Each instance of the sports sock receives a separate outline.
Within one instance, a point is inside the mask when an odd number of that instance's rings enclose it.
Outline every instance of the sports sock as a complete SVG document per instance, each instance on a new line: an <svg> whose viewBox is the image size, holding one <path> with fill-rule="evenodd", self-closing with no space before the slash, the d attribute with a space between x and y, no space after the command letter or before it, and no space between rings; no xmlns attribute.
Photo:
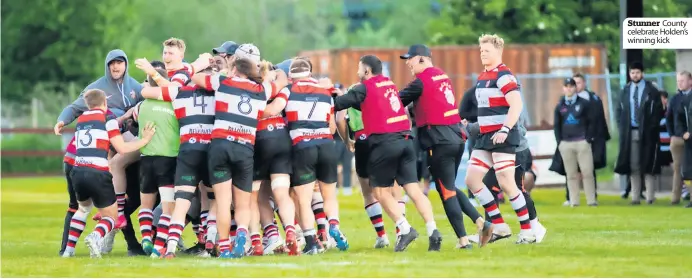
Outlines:
<svg viewBox="0 0 692 279"><path fill-rule="evenodd" d="M490 191L486 187L482 187L479 191L474 192L473 194L479 201L484 208L486 212L489 216L490 221L494 224L498 224L505 223L497 204Z"/></svg>
<svg viewBox="0 0 692 279"><path fill-rule="evenodd" d="M69 208L67 211L64 219L63 232L60 251L61 255L65 250L69 239L71 225L71 221L76 211L76 209Z"/></svg>
<svg viewBox="0 0 692 279"><path fill-rule="evenodd" d="M428 237L430 237L437 228L436 226L436 222L434 221L430 221L425 224Z"/></svg>
<svg viewBox="0 0 692 279"><path fill-rule="evenodd" d="M520 224L521 232L531 232L531 226L529 218L528 210L527 209L526 202L523 195L520 193L516 196L510 199L511 205L517 215Z"/></svg>
<svg viewBox="0 0 692 279"><path fill-rule="evenodd" d="M374 228L378 236L381 237L385 235L385 229L382 216L382 208L380 202L375 202L365 206L366 213L367 213Z"/></svg>
<svg viewBox="0 0 692 279"><path fill-rule="evenodd" d="M108 217L102 217L95 228L94 231L98 233L101 238L102 238L112 230L115 225L115 221L112 218Z"/></svg>
<svg viewBox="0 0 692 279"><path fill-rule="evenodd" d="M124 212L126 203L126 193L124 192L120 192L122 193L116 193L117 208L118 212L118 217L123 216L124 216Z"/></svg>
<svg viewBox="0 0 692 279"><path fill-rule="evenodd" d="M312 206L313 211L317 225L317 234L319 235L326 234L326 225L328 224L327 217L324 211L323 199L320 193L313 193Z"/></svg>
<svg viewBox="0 0 692 279"><path fill-rule="evenodd" d="M74 252L77 243L85 227L88 214L81 211L77 211L79 212L74 213L70 221L68 230L69 234L65 249L65 252Z"/></svg>
<svg viewBox="0 0 692 279"><path fill-rule="evenodd" d="M404 217L402 217L402 218L396 221L396 226L399 230L400 233L405 235L406 234L410 233L411 227L406 218Z"/></svg>
<svg viewBox="0 0 692 279"><path fill-rule="evenodd" d="M184 228L184 224L183 224L179 222L171 222L169 226L168 232L167 249L167 253L175 253L177 249L177 246Z"/></svg>
<svg viewBox="0 0 692 279"><path fill-rule="evenodd" d="M152 231L153 217L153 213L151 209L147 209L143 208L139 210L138 217L142 237L142 241L148 241L152 242Z"/></svg>
<svg viewBox="0 0 692 279"><path fill-rule="evenodd" d="M158 250L162 250L167 241L169 233L170 216L168 215L162 214L159 219L156 230L156 238L154 242L154 249Z"/></svg>

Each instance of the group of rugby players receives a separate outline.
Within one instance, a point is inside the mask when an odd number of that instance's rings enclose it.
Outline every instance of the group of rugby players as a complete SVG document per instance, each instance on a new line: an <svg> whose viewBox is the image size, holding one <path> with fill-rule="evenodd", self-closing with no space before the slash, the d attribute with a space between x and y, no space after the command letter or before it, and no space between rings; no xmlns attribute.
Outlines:
<svg viewBox="0 0 692 279"><path fill-rule="evenodd" d="M350 246L340 227L337 193L337 159L333 136L336 130L355 154L356 170L360 178L365 207L377 235L375 249L389 246L382 219L383 210L396 224L397 238L394 251L404 251L419 235L405 217L402 186L424 220L431 251L440 251L442 238L434 220L432 205L418 184L416 144L422 149L448 218L458 238L457 249L469 249L472 241L480 245L511 236L511 231L502 218L493 194L482 179L492 168L498 184L506 193L520 222L519 244L541 242L546 229L539 223L530 196L520 187L524 172L530 170L530 156L514 156L524 135L518 122L522 107L517 82L501 60L504 43L497 35L480 37L481 59L487 68L480 76L475 90L478 103L478 123L462 123L450 78L441 70L433 66L430 50L424 45L414 45L402 57L416 79L400 92L389 78L382 75L382 62L372 54L360 58L358 74L361 81L342 93L327 77L319 80L312 77L312 64L307 58L297 57L274 65L260 59L260 52L255 45L227 42L189 64L183 62L185 43L173 37L163 43L163 65L138 58L134 64L149 76L140 92L133 91L130 97L138 102L123 113L110 113L110 96L104 90L87 88L80 97L84 107L77 119L76 132L66 155L66 172L71 200L77 201L69 215L69 231L64 233L61 256L71 258L92 207L98 208L96 229L84 239L92 258L111 251L116 233L131 225L125 208L132 196L126 195L127 182L125 168L139 159L139 214L142 254L157 258L174 258L181 246L183 229L191 222L198 239L197 245L187 251L203 257L238 258L248 255L284 254L318 254L331 247L344 251ZM475 143L466 180L468 187L486 209L485 219L454 184L466 137L464 125L475 128ZM107 71L124 62L123 72L127 72L127 57L123 54L106 59ZM462 213L470 217L476 225L478 236L466 236ZM121 95L128 77L115 80ZM417 141L413 140L410 117L414 115ZM279 236L277 214L285 232L284 239ZM56 134L69 122L59 121L56 127Z"/></svg>

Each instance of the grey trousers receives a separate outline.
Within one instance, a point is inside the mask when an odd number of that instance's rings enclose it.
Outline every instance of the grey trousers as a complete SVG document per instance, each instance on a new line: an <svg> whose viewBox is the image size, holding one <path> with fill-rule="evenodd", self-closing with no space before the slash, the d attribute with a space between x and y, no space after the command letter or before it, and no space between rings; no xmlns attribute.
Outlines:
<svg viewBox="0 0 692 279"><path fill-rule="evenodd" d="M640 170L641 163L641 159L639 155L640 138L638 130L632 130L630 154L630 165L631 171L629 176L632 188L631 191L632 202L640 202L640 194L642 190L642 183L644 183L646 190L646 200L653 200L655 192L654 183L655 185L655 179L654 175L648 174L644 174L644 181L642 181L641 168Z"/></svg>

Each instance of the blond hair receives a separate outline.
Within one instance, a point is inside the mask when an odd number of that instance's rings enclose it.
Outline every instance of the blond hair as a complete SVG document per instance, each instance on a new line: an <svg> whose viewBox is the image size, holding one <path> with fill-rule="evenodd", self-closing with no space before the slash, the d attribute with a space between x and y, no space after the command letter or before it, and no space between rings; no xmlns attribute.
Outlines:
<svg viewBox="0 0 692 279"><path fill-rule="evenodd" d="M105 92L99 89L91 89L84 93L83 99L84 99L86 104L89 109L93 109L101 106L105 104L106 99L106 95Z"/></svg>
<svg viewBox="0 0 692 279"><path fill-rule="evenodd" d="M499 49L503 49L504 47L504 39L503 39L499 36L495 34L484 34L479 37L479 44L484 44L488 43L492 44L495 48Z"/></svg>
<svg viewBox="0 0 692 279"><path fill-rule="evenodd" d="M691 73L688 71L684 70L680 72L679 71L678 75L686 77L688 79L692 79L692 73Z"/></svg>
<svg viewBox="0 0 692 279"><path fill-rule="evenodd" d="M273 69L273 65L271 62L264 60L262 60L259 65L259 71L261 76L264 77Z"/></svg>
<svg viewBox="0 0 692 279"><path fill-rule="evenodd" d="M185 52L186 47L185 42L181 39L176 38L172 37L164 41L163 44L164 47L175 47L179 48L182 52Z"/></svg>

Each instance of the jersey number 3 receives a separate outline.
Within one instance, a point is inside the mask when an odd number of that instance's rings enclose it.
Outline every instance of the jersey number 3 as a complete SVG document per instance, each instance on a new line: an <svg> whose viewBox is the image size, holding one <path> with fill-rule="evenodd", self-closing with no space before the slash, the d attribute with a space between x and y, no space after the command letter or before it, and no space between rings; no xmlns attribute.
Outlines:
<svg viewBox="0 0 692 279"><path fill-rule="evenodd" d="M82 147L87 147L92 143L93 137L90 133L90 130L92 129L87 129L79 138L79 143L80 143ZM84 135L88 137L85 143L84 139Z"/></svg>

